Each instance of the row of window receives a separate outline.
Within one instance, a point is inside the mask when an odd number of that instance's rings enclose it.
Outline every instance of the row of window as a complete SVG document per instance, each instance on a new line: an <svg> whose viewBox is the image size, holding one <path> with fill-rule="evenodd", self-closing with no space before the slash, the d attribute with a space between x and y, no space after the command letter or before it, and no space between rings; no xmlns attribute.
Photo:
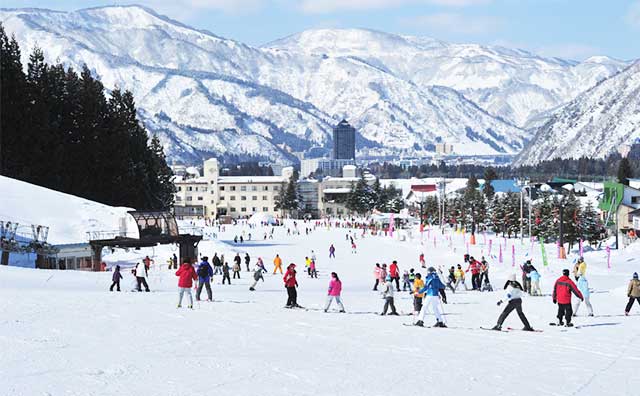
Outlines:
<svg viewBox="0 0 640 396"><path fill-rule="evenodd" d="M241 207L240 210L240 212L247 212L249 208L245 207ZM264 212L268 212L270 208L266 207L262 207L262 211ZM230 210L230 212L237 212L237 208L233 207L231 207ZM257 212L258 210L258 208L254 207L251 208L251 212ZM276 211L276 208L273 208L273 211Z"/></svg>
<svg viewBox="0 0 640 396"><path fill-rule="evenodd" d="M190 191L188 192L195 191L207 192L207 187L205 186L197 187L199 186L186 186L185 189L185 191ZM182 191L182 186L177 186L177 191Z"/></svg>
<svg viewBox="0 0 640 396"><path fill-rule="evenodd" d="M238 186L219 186L219 190L222 191L236 191L237 187ZM240 191L248 191L247 187L249 187L245 185L241 185L243 186L240 186ZM258 186L250 186L250 191L258 191ZM262 186L261 191L269 191L269 186ZM273 192L274 191L279 191L279 186L276 185L272 187Z"/></svg>
<svg viewBox="0 0 640 396"><path fill-rule="evenodd" d="M240 200L243 201L249 200L248 199L248 197L243 195L244 196L240 196ZM263 195L261 198L262 198L262 201L266 201L269 199L268 196ZM251 199L252 201L256 201L258 200L258 196L252 196ZM231 196L230 195L229 200L233 201L236 200L236 196ZM219 197L220 201L224 201L226 199L224 195L223 197L222 195Z"/></svg>

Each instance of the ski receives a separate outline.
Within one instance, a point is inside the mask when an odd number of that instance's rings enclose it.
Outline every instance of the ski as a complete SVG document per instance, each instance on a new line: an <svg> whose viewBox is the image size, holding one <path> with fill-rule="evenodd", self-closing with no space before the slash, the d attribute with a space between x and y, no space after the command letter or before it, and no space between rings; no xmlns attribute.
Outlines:
<svg viewBox="0 0 640 396"><path fill-rule="evenodd" d="M525 331L525 330L509 327L507 327L506 330L509 331ZM540 333L544 331L539 329L535 329L529 332L536 332Z"/></svg>
<svg viewBox="0 0 640 396"><path fill-rule="evenodd" d="M508 332L508 330L502 329L498 330L492 329L494 328L490 328L482 327L481 325L480 329L485 330L497 332Z"/></svg>

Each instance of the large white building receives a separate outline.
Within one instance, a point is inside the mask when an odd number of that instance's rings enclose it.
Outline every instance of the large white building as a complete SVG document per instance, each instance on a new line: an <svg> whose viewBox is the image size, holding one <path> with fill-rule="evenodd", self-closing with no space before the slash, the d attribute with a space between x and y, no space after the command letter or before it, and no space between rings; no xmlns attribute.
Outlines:
<svg viewBox="0 0 640 396"><path fill-rule="evenodd" d="M265 213L275 216L279 216L279 211L275 208L278 195L293 173L293 168L284 168L281 176L220 176L218 160L214 158L204 162L204 175L192 178L177 178L174 182L177 188L175 203L175 212L177 217L204 217L212 219L218 216L229 216L233 218L248 217L255 213Z"/></svg>

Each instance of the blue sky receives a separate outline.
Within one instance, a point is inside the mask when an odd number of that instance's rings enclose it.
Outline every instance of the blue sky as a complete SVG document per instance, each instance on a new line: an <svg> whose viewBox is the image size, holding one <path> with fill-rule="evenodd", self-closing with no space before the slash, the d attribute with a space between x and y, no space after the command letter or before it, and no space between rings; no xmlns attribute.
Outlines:
<svg viewBox="0 0 640 396"><path fill-rule="evenodd" d="M259 45L309 28L354 27L369 28L394 33L428 36L448 41L493 44L522 48L548 56L555 56L580 60L592 55L606 55L625 60L640 58L640 0L169 0L110 1L76 0L2 0L2 7L39 7L63 10L71 10L94 6L121 4L142 4L170 17L197 28L206 29L218 35L238 40L253 45Z"/></svg>

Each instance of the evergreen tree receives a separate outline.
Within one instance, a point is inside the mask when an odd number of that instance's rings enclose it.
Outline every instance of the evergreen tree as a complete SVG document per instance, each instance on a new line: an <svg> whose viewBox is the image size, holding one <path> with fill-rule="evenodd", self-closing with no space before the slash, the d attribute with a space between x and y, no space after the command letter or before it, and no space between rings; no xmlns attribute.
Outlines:
<svg viewBox="0 0 640 396"><path fill-rule="evenodd" d="M627 185L629 184L628 178L632 178L633 174L631 166L628 158L624 157L619 162L617 174L618 182Z"/></svg>
<svg viewBox="0 0 640 396"><path fill-rule="evenodd" d="M489 167L484 169L484 177L485 183L483 187L483 192L488 201L492 200L495 194L495 190L491 183L492 181L497 179L497 173L493 167Z"/></svg>
<svg viewBox="0 0 640 396"><path fill-rule="evenodd" d="M563 223L564 241L569 244L569 250L571 250L574 245L578 243L580 236L579 222L580 216L580 203L573 192L570 192L568 196L565 199L563 215Z"/></svg>
<svg viewBox="0 0 640 396"><path fill-rule="evenodd" d="M579 218L579 232L583 241L588 241L591 246L593 246L600 242L604 237L606 229L602 223L598 214L589 201L582 211L580 211Z"/></svg>

